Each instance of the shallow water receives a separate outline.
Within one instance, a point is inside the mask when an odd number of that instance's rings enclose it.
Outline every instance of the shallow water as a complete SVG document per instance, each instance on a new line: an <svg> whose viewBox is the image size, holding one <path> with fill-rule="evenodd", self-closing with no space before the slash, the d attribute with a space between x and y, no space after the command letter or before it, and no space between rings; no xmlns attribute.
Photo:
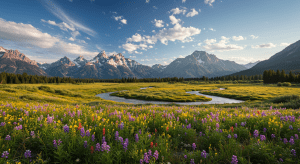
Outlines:
<svg viewBox="0 0 300 164"><path fill-rule="evenodd" d="M185 92L188 93L193 94L206 96L207 97L212 98L212 100L207 102L175 102L157 101L151 101L132 99L128 99L121 97L114 96L110 96L111 93L115 93L113 92L104 93L100 94L96 95L96 96L106 100L110 100L118 102L122 102L136 104L150 104L148 103L155 104L169 104L173 103L181 105L192 105L211 104L223 104L230 103L228 104L235 103L241 103L245 101L232 99L227 98L209 95L207 95L199 93L199 91L191 91L189 92ZM219 90L225 90L224 88L220 88ZM145 88L140 88L143 89L147 89Z"/></svg>

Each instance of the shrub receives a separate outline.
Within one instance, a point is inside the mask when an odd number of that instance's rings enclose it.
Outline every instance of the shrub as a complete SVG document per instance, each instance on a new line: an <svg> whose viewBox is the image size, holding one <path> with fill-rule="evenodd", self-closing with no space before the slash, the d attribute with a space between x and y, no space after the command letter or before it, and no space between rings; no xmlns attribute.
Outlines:
<svg viewBox="0 0 300 164"><path fill-rule="evenodd" d="M282 84L283 83L279 82L278 81L277 86L282 86Z"/></svg>
<svg viewBox="0 0 300 164"><path fill-rule="evenodd" d="M41 90L48 92L55 93L55 91L48 86L39 86L38 89Z"/></svg>
<svg viewBox="0 0 300 164"><path fill-rule="evenodd" d="M289 82L285 82L281 85L286 86L291 86L291 83Z"/></svg>
<svg viewBox="0 0 300 164"><path fill-rule="evenodd" d="M285 95L287 96L283 96L277 97L273 99L270 100L274 103L284 103L289 102L295 100L300 100L300 96L298 95Z"/></svg>

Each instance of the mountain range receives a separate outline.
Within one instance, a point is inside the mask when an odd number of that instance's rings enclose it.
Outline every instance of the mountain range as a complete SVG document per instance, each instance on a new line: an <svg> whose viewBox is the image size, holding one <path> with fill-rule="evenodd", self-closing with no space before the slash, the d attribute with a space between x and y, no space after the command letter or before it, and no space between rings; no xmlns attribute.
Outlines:
<svg viewBox="0 0 300 164"><path fill-rule="evenodd" d="M234 73L234 74L231 75L245 75L249 76L259 74L263 74L264 70L275 70L275 72L278 68L281 72L281 70L285 70L287 74L289 71L296 72L300 72L300 40L290 45L281 51L272 56L267 60L261 61L251 68L249 69Z"/></svg>
<svg viewBox="0 0 300 164"><path fill-rule="evenodd" d="M17 73L23 73L50 76L81 78L94 78L109 79L126 77L126 78L130 77L143 78L174 77L195 78L204 76L209 77L222 76L235 73L246 70L252 67L260 61L243 65L238 64L233 61L219 59L215 55L202 51L195 51L190 55L189 55L184 58L178 58L176 59L168 65L155 64L152 67L141 64L134 60L125 57L120 53L108 56L104 51L101 52L96 56L90 60L85 59L82 55L72 61L66 56L53 63L38 63L32 60L31 60L22 53L17 50L8 50L0 46L0 72Z"/></svg>

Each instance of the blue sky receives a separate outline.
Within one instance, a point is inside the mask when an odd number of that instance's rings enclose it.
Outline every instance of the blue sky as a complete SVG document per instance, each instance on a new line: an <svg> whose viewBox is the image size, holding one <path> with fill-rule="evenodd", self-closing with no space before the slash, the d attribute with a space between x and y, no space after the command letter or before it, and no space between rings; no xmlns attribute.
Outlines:
<svg viewBox="0 0 300 164"><path fill-rule="evenodd" d="M91 59L104 49L108 55L122 53L126 58L130 58L146 65L161 64L168 64L177 58L189 55L196 50L202 50L214 54L221 59L234 61L240 64L244 64L255 61L267 59L284 48L300 39L300 30L299 11L300 1L262 0L157 0L111 0L107 1L99 0L9 0L1 2L0 17L0 45L7 49L17 49L33 60L50 63L66 56L73 60L81 54L87 59Z"/></svg>

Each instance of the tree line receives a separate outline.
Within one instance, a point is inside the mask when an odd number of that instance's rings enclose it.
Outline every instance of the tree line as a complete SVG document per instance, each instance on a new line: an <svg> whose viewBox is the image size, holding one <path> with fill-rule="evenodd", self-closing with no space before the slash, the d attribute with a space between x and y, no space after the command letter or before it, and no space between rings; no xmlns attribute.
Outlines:
<svg viewBox="0 0 300 164"><path fill-rule="evenodd" d="M265 70L263 73L263 82L266 84L272 83L285 82L296 83L300 83L300 74L298 73L293 73L291 70L287 75L284 70L280 71L281 70L277 70L276 72L273 70Z"/></svg>

